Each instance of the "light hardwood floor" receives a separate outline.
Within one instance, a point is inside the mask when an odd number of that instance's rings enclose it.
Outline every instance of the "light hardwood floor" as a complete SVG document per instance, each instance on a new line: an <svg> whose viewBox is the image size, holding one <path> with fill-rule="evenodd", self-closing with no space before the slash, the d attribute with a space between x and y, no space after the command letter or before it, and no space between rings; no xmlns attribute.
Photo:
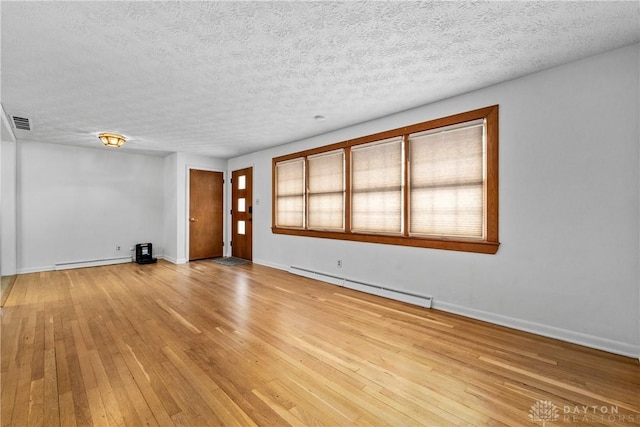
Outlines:
<svg viewBox="0 0 640 427"><path fill-rule="evenodd" d="M640 365L638 361L437 311L383 299L256 265L225 267L206 260L182 265L160 262L155 265L124 264L104 267L20 275L2 312L1 407L2 425L100 426L317 425L337 426L352 425L469 425L546 426L607 425L640 425ZM556 410L543 414L540 400Z"/></svg>

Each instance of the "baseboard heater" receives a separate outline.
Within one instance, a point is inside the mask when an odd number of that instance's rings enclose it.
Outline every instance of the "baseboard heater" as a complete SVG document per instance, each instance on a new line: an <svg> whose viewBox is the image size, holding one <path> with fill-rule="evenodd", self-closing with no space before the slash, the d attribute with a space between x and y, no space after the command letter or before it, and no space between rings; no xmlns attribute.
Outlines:
<svg viewBox="0 0 640 427"><path fill-rule="evenodd" d="M326 282L336 285L392 299L427 308L431 308L433 299L432 297L395 289L385 286L374 284L364 282L334 275L316 271L296 266L290 266L288 271L293 274Z"/></svg>
<svg viewBox="0 0 640 427"><path fill-rule="evenodd" d="M101 259L82 261L71 262L65 263L59 263L54 265L54 270L58 271L59 270L73 269L80 268L100 266L132 262L132 256L122 257Z"/></svg>

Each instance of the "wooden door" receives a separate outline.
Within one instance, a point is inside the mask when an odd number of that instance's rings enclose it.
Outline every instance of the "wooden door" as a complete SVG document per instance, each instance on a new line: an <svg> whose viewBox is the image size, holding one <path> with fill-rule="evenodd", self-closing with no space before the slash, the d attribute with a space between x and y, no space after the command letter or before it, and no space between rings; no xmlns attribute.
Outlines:
<svg viewBox="0 0 640 427"><path fill-rule="evenodd" d="M235 257L252 260L252 213L253 209L252 202L252 167L232 172L232 255Z"/></svg>
<svg viewBox="0 0 640 427"><path fill-rule="evenodd" d="M191 169L190 174L189 194L190 198L189 223L189 260L203 259L223 256L223 173Z"/></svg>

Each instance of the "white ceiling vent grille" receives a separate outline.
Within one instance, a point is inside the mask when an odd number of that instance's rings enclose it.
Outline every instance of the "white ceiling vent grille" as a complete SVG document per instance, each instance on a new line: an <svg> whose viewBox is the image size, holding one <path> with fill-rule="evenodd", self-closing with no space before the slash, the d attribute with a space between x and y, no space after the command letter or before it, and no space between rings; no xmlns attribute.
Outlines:
<svg viewBox="0 0 640 427"><path fill-rule="evenodd" d="M30 131L31 129L30 122L28 118L25 118L16 116L12 116L11 115L14 128L18 130L23 130Z"/></svg>

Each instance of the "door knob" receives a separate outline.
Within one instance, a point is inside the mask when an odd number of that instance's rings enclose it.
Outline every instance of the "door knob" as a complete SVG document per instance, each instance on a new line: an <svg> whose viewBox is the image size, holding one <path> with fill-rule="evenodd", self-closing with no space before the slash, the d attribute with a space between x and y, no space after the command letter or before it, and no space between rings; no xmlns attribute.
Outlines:
<svg viewBox="0 0 640 427"><path fill-rule="evenodd" d="M197 220L196 218L192 217L188 219L191 221L189 222L196 222Z"/></svg>

